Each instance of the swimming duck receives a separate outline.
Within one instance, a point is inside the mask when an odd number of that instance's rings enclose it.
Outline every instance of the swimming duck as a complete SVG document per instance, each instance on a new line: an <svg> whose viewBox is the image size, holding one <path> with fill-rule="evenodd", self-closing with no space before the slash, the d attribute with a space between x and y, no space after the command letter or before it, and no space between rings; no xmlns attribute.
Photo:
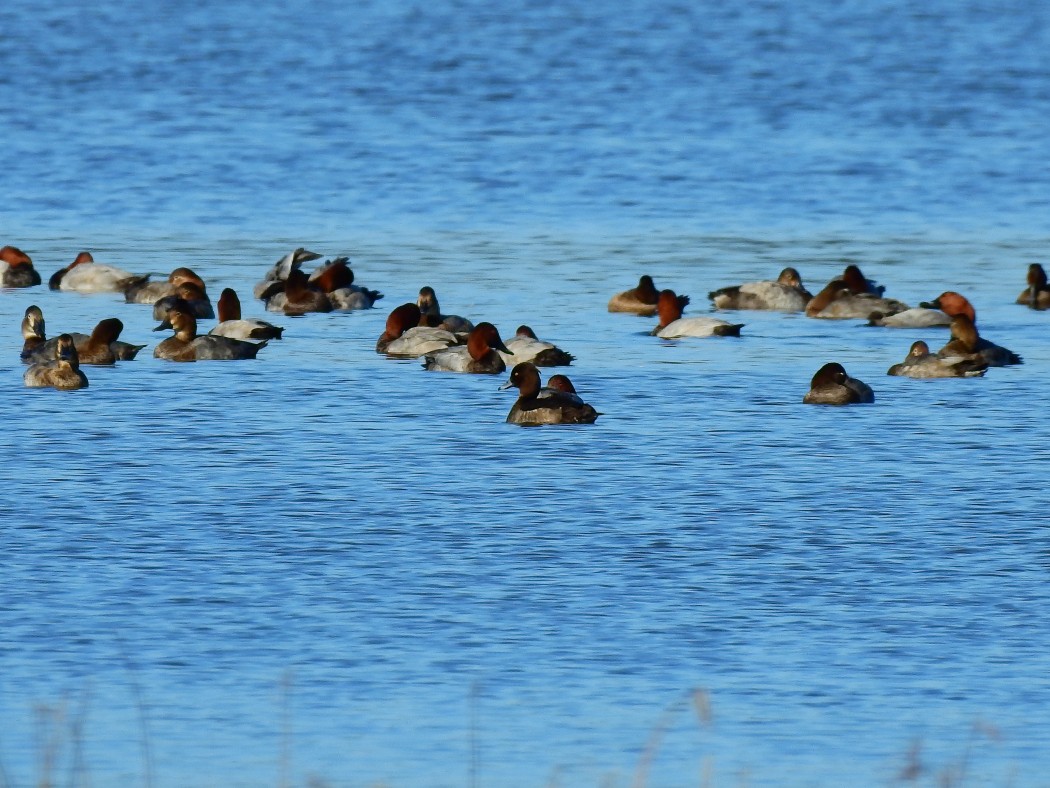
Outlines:
<svg viewBox="0 0 1050 788"><path fill-rule="evenodd" d="M849 376L840 363L828 363L821 367L811 380L811 387L803 399L804 404L844 405L858 403L874 403L873 390L866 384Z"/></svg>
<svg viewBox="0 0 1050 788"><path fill-rule="evenodd" d="M209 335L218 336L241 340L281 339L284 329L262 320L254 319L245 319L241 317L241 305L235 291L231 288L225 288L220 295L218 302L218 324L209 331Z"/></svg>
<svg viewBox="0 0 1050 788"><path fill-rule="evenodd" d="M868 325L898 328L910 328L949 327L955 314L966 314L972 321L976 320L975 311L971 303L962 295L953 291L946 291L931 302L922 302L919 307L907 309L892 315L884 316L879 312L874 312L869 316Z"/></svg>
<svg viewBox="0 0 1050 788"><path fill-rule="evenodd" d="M481 322L469 333L466 345L459 345L425 355L423 367L428 370L486 374L497 374L506 370L506 364L498 351L509 353L494 325L488 322Z"/></svg>
<svg viewBox="0 0 1050 788"><path fill-rule="evenodd" d="M846 266L840 279L844 282L847 288L855 295L867 294L877 298L883 297L885 288L864 276L858 266L854 264L851 264Z"/></svg>
<svg viewBox="0 0 1050 788"><path fill-rule="evenodd" d="M287 315L299 316L308 313L325 313L333 311L334 307L329 295L309 281L307 274L297 268L289 272L287 279L283 283L283 291L274 293L266 302L267 311L282 312Z"/></svg>
<svg viewBox="0 0 1050 788"><path fill-rule="evenodd" d="M372 308L377 300L383 298L383 293L353 284L355 278L347 257L340 257L327 262L312 273L309 278L311 285L320 289L327 294L334 311L347 311Z"/></svg>
<svg viewBox="0 0 1050 788"><path fill-rule="evenodd" d="M741 309L798 312L803 311L813 295L803 286L800 274L795 268L787 267L782 270L776 281L760 281L722 288L708 294L716 309Z"/></svg>
<svg viewBox="0 0 1050 788"><path fill-rule="evenodd" d="M966 314L958 314L953 318L950 328L952 339L936 354L942 358L959 358L982 362L990 366L1005 366L1023 363L1023 359L1018 355L981 337L973 321Z"/></svg>
<svg viewBox="0 0 1050 788"><path fill-rule="evenodd" d="M416 303L421 313L421 324L427 325L446 330L456 334L465 334L472 330L474 326L470 320L457 315L448 315L442 314L434 289L429 286L425 286L420 289Z"/></svg>
<svg viewBox="0 0 1050 788"><path fill-rule="evenodd" d="M183 281L176 285L172 294L158 299L153 306L153 319L158 320L163 320L170 309L177 306L185 311L190 311L197 319L214 319L215 313L211 302L204 289L194 282L190 281Z"/></svg>
<svg viewBox="0 0 1050 788"><path fill-rule="evenodd" d="M870 318L873 313L877 312L884 317L907 310L908 306L902 302L892 299L881 298L869 293L854 293L843 280L837 279L832 281L807 304L805 314L809 317L828 319Z"/></svg>
<svg viewBox="0 0 1050 788"><path fill-rule="evenodd" d="M508 365L514 365L523 362L530 362L540 367L569 365L574 360L573 356L550 343L539 340L533 330L527 325L518 326L515 336L505 343L510 352L503 356Z"/></svg>
<svg viewBox="0 0 1050 788"><path fill-rule="evenodd" d="M65 335L72 337L78 352L78 362L90 365L111 365L117 360L132 360L145 345L136 345L118 340L123 328L122 322L114 317L99 322L90 335L71 332ZM47 340L43 314L38 306L32 305L26 309L21 328L24 343L21 358L24 363L46 362L54 358L58 339Z"/></svg>
<svg viewBox="0 0 1050 788"><path fill-rule="evenodd" d="M28 387L51 387L61 390L74 390L88 387L87 377L79 368L79 358L72 337L67 334L58 336L55 348L55 355L52 360L38 362L29 367L24 374L24 384Z"/></svg>
<svg viewBox="0 0 1050 788"><path fill-rule="evenodd" d="M233 360L254 359L260 350L269 343L265 340L258 343L248 342L221 336L208 335L196 336L196 318L189 312L175 308L169 311L167 319L176 333L158 344L153 354L157 358L182 362L189 362L207 360ZM154 329L158 331L166 328L163 324Z"/></svg>
<svg viewBox="0 0 1050 788"><path fill-rule="evenodd" d="M34 268L31 258L21 250L16 247L7 245L0 248L0 287L17 288L33 286L41 284L41 278L39 274Z"/></svg>
<svg viewBox="0 0 1050 788"><path fill-rule="evenodd" d="M72 291L83 293L124 292L131 284L147 282L148 275L135 275L117 267L96 263L90 252L81 251L70 265L55 272L49 279L49 289L54 290Z"/></svg>
<svg viewBox="0 0 1050 788"><path fill-rule="evenodd" d="M904 361L889 368L887 374L893 376L902 376L921 379L983 376L987 369L987 363L981 360L965 357L942 357L932 354L926 342L917 340L912 345Z"/></svg>
<svg viewBox="0 0 1050 788"><path fill-rule="evenodd" d="M642 275L636 288L613 295L608 304L608 312L626 312L644 316L654 316L657 312L657 305L660 291L656 289L652 278L648 275ZM682 310L690 303L690 298L686 295L678 296Z"/></svg>
<svg viewBox="0 0 1050 788"><path fill-rule="evenodd" d="M662 290L658 298L659 325L651 331L652 335L667 339L682 337L739 336L743 324L733 324L714 318L701 316L685 318L681 317L682 309L680 298L671 290Z"/></svg>
<svg viewBox="0 0 1050 788"><path fill-rule="evenodd" d="M421 317L418 305L411 303L406 303L392 310L387 319L384 332L379 338L376 345L376 352L404 358L413 358L436 352L459 344L459 339L455 334L440 328L419 325Z"/></svg>
<svg viewBox="0 0 1050 788"><path fill-rule="evenodd" d="M567 392L560 388L541 388L538 368L530 362L522 362L515 365L507 382L500 389L518 388L519 396L505 420L509 423L528 425L557 424L592 424L600 414L590 405L583 402L565 376L561 376L573 392Z"/></svg>
<svg viewBox="0 0 1050 788"><path fill-rule="evenodd" d="M1047 275L1041 264L1034 263L1029 266L1027 277L1028 287L1018 296L1016 303L1026 305L1034 309L1042 310L1050 307L1050 286L1048 286Z"/></svg>
<svg viewBox="0 0 1050 788"><path fill-rule="evenodd" d="M131 283L124 289L125 303L147 304L154 305L158 300L175 294L178 286L185 283L196 285L201 291L206 292L205 282L191 269L187 267L178 267L169 274L167 281L154 282L145 277L141 277Z"/></svg>
<svg viewBox="0 0 1050 788"><path fill-rule="evenodd" d="M253 293L254 297L267 302L276 294L284 291L284 284L292 270L299 270L304 263L321 258L322 255L312 252L300 247L285 255L275 263L260 282L255 285ZM272 311L282 311L278 308Z"/></svg>

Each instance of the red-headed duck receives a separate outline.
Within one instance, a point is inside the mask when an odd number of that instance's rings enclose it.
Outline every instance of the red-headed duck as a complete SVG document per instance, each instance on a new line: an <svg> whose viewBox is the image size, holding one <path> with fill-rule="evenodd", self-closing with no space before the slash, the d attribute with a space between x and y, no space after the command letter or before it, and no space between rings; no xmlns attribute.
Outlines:
<svg viewBox="0 0 1050 788"><path fill-rule="evenodd" d="M811 387L803 399L804 404L842 405L860 403L874 403L873 390L866 384L849 376L840 363L828 363L821 367L811 380Z"/></svg>
<svg viewBox="0 0 1050 788"><path fill-rule="evenodd" d="M932 354L926 342L917 340L912 345L904 361L889 368L887 375L900 376L922 379L984 376L988 366L986 362L971 358L949 357L945 358Z"/></svg>
<svg viewBox="0 0 1050 788"><path fill-rule="evenodd" d="M41 284L41 277L34 267L31 258L21 250L16 247L8 245L0 248L0 287L15 288L28 287Z"/></svg>
<svg viewBox="0 0 1050 788"><path fill-rule="evenodd" d="M975 310L970 302L962 295L953 291L947 291L931 302L922 302L919 307L911 308L885 317L877 311L870 315L868 325L898 328L911 328L948 327L956 314L966 314L972 321L976 320Z"/></svg>
<svg viewBox="0 0 1050 788"><path fill-rule="evenodd" d="M383 293L353 284L355 278L347 257L339 257L327 262L312 273L309 278L311 285L320 289L327 294L334 311L348 311L372 308L377 300L383 298Z"/></svg>
<svg viewBox="0 0 1050 788"><path fill-rule="evenodd" d="M809 302L804 313L810 317L826 319L844 319L857 318L870 319L871 315L876 312L885 317L908 309L908 305L894 299L881 298L868 293L854 293L842 279L836 279L831 282Z"/></svg>
<svg viewBox="0 0 1050 788"><path fill-rule="evenodd" d="M440 328L419 325L421 317L418 305L411 303L406 303L392 310L386 321L384 333L379 337L376 346L376 352L404 358L414 358L455 346L459 344L459 339L455 334Z"/></svg>
<svg viewBox="0 0 1050 788"><path fill-rule="evenodd" d="M241 304L235 291L230 288L225 288L220 295L218 302L218 324L209 331L209 335L218 336L241 340L252 340L281 339L284 329L262 320L254 319L245 319L241 317Z"/></svg>
<svg viewBox="0 0 1050 788"><path fill-rule="evenodd" d="M333 304L327 293L309 282L307 274L297 268L290 271L284 283L283 291L275 293L266 302L266 310L297 316L309 313L325 313L333 311Z"/></svg>
<svg viewBox="0 0 1050 788"><path fill-rule="evenodd" d="M196 336L196 319L191 313L177 309L171 309L168 314L167 319L176 334L164 340L155 347L154 356L163 359L182 362L189 362L207 360L233 360L254 359L260 350L267 345L267 341L255 343L213 335ZM162 325L153 330L162 330L166 327Z"/></svg>
<svg viewBox="0 0 1050 788"><path fill-rule="evenodd" d="M708 294L716 309L733 309L764 310L790 312L802 312L812 298L812 294L803 286L801 276L795 268L789 267L783 269L776 281L760 281L722 288Z"/></svg>
<svg viewBox="0 0 1050 788"><path fill-rule="evenodd" d="M957 358L983 362L990 366L1005 366L1023 363L1023 359L1018 355L981 337L973 321L965 313L954 316L950 327L951 339L937 354L940 358Z"/></svg>
<svg viewBox="0 0 1050 788"><path fill-rule="evenodd" d="M253 293L254 297L267 302L275 295L284 291L284 284L292 270L299 270L305 262L320 259L322 255L312 252L300 247L280 258L271 268L260 282L255 285ZM278 308L272 311L282 311Z"/></svg>
<svg viewBox="0 0 1050 788"><path fill-rule="evenodd" d="M733 324L714 318L701 316L682 318L682 306L679 297L671 290L664 290L659 293L658 306L659 325L652 330L651 334L666 339L682 337L739 336L743 324Z"/></svg>
<svg viewBox="0 0 1050 788"><path fill-rule="evenodd" d="M633 289L616 294L610 300L608 306L608 312L624 312L636 314L642 316L652 316L657 314L657 307L660 291L658 291L651 276L645 275L640 277L638 285ZM689 295L678 296L683 310L690 302Z"/></svg>
<svg viewBox="0 0 1050 788"><path fill-rule="evenodd" d="M49 361L41 361L29 367L24 374L24 384L28 387L51 387L61 390L74 390L88 387L87 377L79 368L79 358L72 337L64 333L57 338L54 358Z"/></svg>
<svg viewBox="0 0 1050 788"><path fill-rule="evenodd" d="M488 322L483 322L476 325L468 336L467 344L449 348L424 355L424 369L430 370L467 373L492 374L502 373L506 369L506 365L499 351L509 352L501 339L498 331L494 325Z"/></svg>
<svg viewBox="0 0 1050 788"><path fill-rule="evenodd" d="M184 281L176 285L172 294L159 299L153 304L153 319L158 320L163 320L170 309L176 306L184 310L188 309L197 319L214 319L215 313L211 302L204 289L195 282L191 281Z"/></svg>
<svg viewBox="0 0 1050 788"><path fill-rule="evenodd" d="M191 269L187 267L178 267L169 274L167 281L154 282L142 277L131 283L124 289L125 301L129 303L148 304L153 305L159 300L166 297L175 295L179 285L186 283L196 285L201 291L206 293L206 287L204 281Z"/></svg>
<svg viewBox="0 0 1050 788"><path fill-rule="evenodd" d="M145 345L135 345L118 340L124 324L117 318L109 318L99 322L90 335L70 332L66 335L73 339L80 363L91 365L112 365L117 360L132 360ZM58 339L47 340L43 314L39 307L33 305L27 308L21 326L24 344L21 356L23 363L33 363L51 361L55 356Z"/></svg>
<svg viewBox="0 0 1050 788"><path fill-rule="evenodd" d="M474 328L473 322L465 318L457 315L447 315L442 313L434 289L429 286L425 286L420 289L416 302L421 314L421 325L427 325L446 330L456 334L466 334Z"/></svg>
<svg viewBox="0 0 1050 788"><path fill-rule="evenodd" d="M570 393L557 388L541 389L539 369L531 362L523 362L515 365L507 382L500 389L518 388L519 396L505 420L509 423L525 425L572 424L591 424L600 415L591 405L584 403L574 390ZM568 387L573 388L570 381Z"/></svg>
<svg viewBox="0 0 1050 788"><path fill-rule="evenodd" d="M1034 263L1029 265L1027 276L1027 286L1017 298L1016 303L1026 305L1034 309L1041 310L1050 308L1050 286L1048 286L1047 275L1041 264Z"/></svg>
<svg viewBox="0 0 1050 788"><path fill-rule="evenodd" d="M96 263L90 252L81 251L70 265L54 273L49 280L49 289L54 290L71 291L83 293L124 292L131 284L147 282L148 275L135 275L117 267Z"/></svg>
<svg viewBox="0 0 1050 788"><path fill-rule="evenodd" d="M533 330L527 325L518 326L516 334L505 343L510 352L503 355L504 359L509 366L524 362L530 362L540 367L559 366L569 365L574 360L573 356L550 343L539 340Z"/></svg>

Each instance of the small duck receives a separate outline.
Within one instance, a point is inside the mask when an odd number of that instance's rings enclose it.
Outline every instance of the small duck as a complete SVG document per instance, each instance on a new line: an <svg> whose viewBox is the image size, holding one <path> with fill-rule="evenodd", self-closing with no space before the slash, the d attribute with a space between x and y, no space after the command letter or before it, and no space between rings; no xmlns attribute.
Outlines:
<svg viewBox="0 0 1050 788"><path fill-rule="evenodd" d="M149 281L149 277L141 277L124 288L125 302L130 303L154 305L160 299L175 295L178 286L186 283L196 285L202 291L206 292L205 282L191 269L187 267L178 267L169 274L167 281L157 282Z"/></svg>
<svg viewBox="0 0 1050 788"><path fill-rule="evenodd" d="M803 399L804 404L842 405L860 403L874 403L874 393L867 384L848 376L841 364L832 362L822 366L812 378L811 387Z"/></svg>
<svg viewBox="0 0 1050 788"><path fill-rule="evenodd" d="M501 339L498 331L494 325L488 322L481 322L469 333L466 346L460 345L424 355L423 367L428 370L484 374L500 374L506 369L506 365L499 351L506 353L510 352Z"/></svg>
<svg viewBox="0 0 1050 788"><path fill-rule="evenodd" d="M31 258L21 250L13 246L7 245L0 248L0 287L11 288L29 287L41 284L40 274L34 268Z"/></svg>
<svg viewBox="0 0 1050 788"><path fill-rule="evenodd" d="M999 367L1023 363L1023 359L1018 355L981 337L973 321L966 314L958 314L953 319L950 327L951 339L937 354L941 358L959 358L982 362L989 366Z"/></svg>
<svg viewBox="0 0 1050 788"><path fill-rule="evenodd" d="M172 294L158 299L153 306L153 319L158 320L163 320L171 309L177 306L184 310L189 310L197 319L215 319L215 313L211 302L204 289L194 282L190 281L183 281L176 285Z"/></svg>
<svg viewBox="0 0 1050 788"><path fill-rule="evenodd" d="M256 319L242 319L241 314L241 304L235 291L231 288L225 288L220 295L218 302L218 324L209 331L209 335L241 340L255 340L282 339L284 328Z"/></svg>
<svg viewBox="0 0 1050 788"><path fill-rule="evenodd" d="M529 362L541 367L570 365L575 357L552 344L538 339L533 329L526 325L520 325L516 331L515 335L505 343L511 352L503 356L508 365L513 365L524 362Z"/></svg>
<svg viewBox="0 0 1050 788"><path fill-rule="evenodd" d="M558 386L566 386L570 391L549 386L542 390L540 386L540 374L538 368L530 362L522 362L515 365L507 382L500 389L518 388L519 396L505 420L509 423L526 425L567 424L593 424L600 414L590 405L583 402L568 379L563 374Z"/></svg>
<svg viewBox="0 0 1050 788"><path fill-rule="evenodd" d="M141 284L148 280L148 275L135 275L117 267L96 263L90 252L81 251L70 265L55 272L49 279L49 289L54 290L71 291L85 293L124 292L133 284Z"/></svg>
<svg viewBox="0 0 1050 788"><path fill-rule="evenodd" d="M884 317L902 312L909 308L905 303L892 299L885 299L869 293L854 293L843 279L834 279L806 305L805 314L809 317L825 319L843 319L858 318L869 319L873 313L877 312Z"/></svg>
<svg viewBox="0 0 1050 788"><path fill-rule="evenodd" d="M922 302L919 307L909 309L887 316L875 311L869 317L867 326L879 326L897 328L914 328L949 327L955 314L966 314L972 321L976 320L975 311L971 303L962 295L954 291L946 291L931 302Z"/></svg>
<svg viewBox="0 0 1050 788"><path fill-rule="evenodd" d="M417 301L417 305L421 313L421 324L432 326L457 334L467 334L475 327L471 321L458 315L448 315L442 314L434 289L429 286L425 286L420 289Z"/></svg>
<svg viewBox="0 0 1050 788"><path fill-rule="evenodd" d="M1016 303L1026 305L1033 309L1040 310L1050 308L1050 286L1048 286L1047 275L1041 264L1034 263L1029 265L1027 279L1028 286L1018 296Z"/></svg>
<svg viewBox="0 0 1050 788"><path fill-rule="evenodd" d="M196 335L196 318L189 312L175 308L169 311L167 318L175 332L174 336L167 338L157 345L154 352L156 358L182 362L189 362L209 360L233 360L254 359L260 350L269 343L265 341L254 343L225 337L208 335L200 336ZM155 331L163 330L166 326L162 324Z"/></svg>
<svg viewBox="0 0 1050 788"><path fill-rule="evenodd" d="M656 315L660 291L656 289L652 277L648 275L642 275L636 288L613 295L608 304L608 312L624 312L636 314L642 316L651 316ZM689 295L678 296L682 310L690 303Z"/></svg>
<svg viewBox="0 0 1050 788"><path fill-rule="evenodd" d="M716 309L739 309L796 312L804 311L813 295L803 286L801 276L795 268L787 267L782 270L776 281L760 281L722 288L708 294Z"/></svg>
<svg viewBox="0 0 1050 788"><path fill-rule="evenodd" d="M740 331L744 324L733 324L714 318L702 316L683 318L680 298L672 290L662 290L658 298L658 308L659 324L650 333L655 336L667 339L683 337L740 336Z"/></svg>
<svg viewBox="0 0 1050 788"><path fill-rule="evenodd" d="M74 390L88 387L88 379L79 367L79 358L72 337L66 333L57 338L54 360L37 362L29 367L24 374L24 384L28 387L51 387L61 390Z"/></svg>
<svg viewBox="0 0 1050 788"><path fill-rule="evenodd" d="M921 379L964 377L978 377L984 375L988 367L987 363L980 360L963 357L942 357L932 354L927 343L923 341L916 341L912 345L904 361L889 368L887 374L893 376L902 376Z"/></svg>
<svg viewBox="0 0 1050 788"><path fill-rule="evenodd" d="M283 282L283 291L274 293L266 302L267 311L281 312L291 316L299 316L309 313L325 313L333 311L334 307L329 295L318 287L310 283L308 276L301 269L295 268L289 272L287 279Z"/></svg>
<svg viewBox="0 0 1050 788"><path fill-rule="evenodd" d="M118 340L124 324L117 318L109 318L99 322L90 335L79 333L67 333L74 341L80 363L91 365L112 365L118 360L132 360L145 345L135 345ZM21 328L24 343L21 358L24 363L46 362L54 358L58 339L46 340L44 316L38 306L32 305L26 309Z"/></svg>
<svg viewBox="0 0 1050 788"><path fill-rule="evenodd" d="M415 358L459 345L459 339L455 334L440 328L419 325L421 317L419 307L412 303L406 303L396 308L388 315L384 332L379 338L376 345L376 352L403 358Z"/></svg>
<svg viewBox="0 0 1050 788"><path fill-rule="evenodd" d="M284 284L292 270L299 270L305 262L319 259L323 256L300 247L285 255L275 263L260 282L255 285L253 292L254 297L267 302L275 295L284 290ZM279 308L272 311L282 311Z"/></svg>
<svg viewBox="0 0 1050 788"><path fill-rule="evenodd" d="M375 302L383 297L383 293L353 284L355 278L347 257L340 257L327 262L312 273L309 278L310 283L327 294L334 311L348 311L373 308Z"/></svg>

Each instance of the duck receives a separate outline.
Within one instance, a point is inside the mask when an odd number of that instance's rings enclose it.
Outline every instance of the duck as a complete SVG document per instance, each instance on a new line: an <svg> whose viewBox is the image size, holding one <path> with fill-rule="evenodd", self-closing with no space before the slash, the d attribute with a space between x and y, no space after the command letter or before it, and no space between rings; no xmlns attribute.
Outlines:
<svg viewBox="0 0 1050 788"><path fill-rule="evenodd" d="M48 283L51 290L71 291L85 293L122 292L135 283L144 283L149 279L148 275L136 275L117 267L96 263L91 253L87 251L81 251L70 265L55 272L50 278Z"/></svg>
<svg viewBox="0 0 1050 788"><path fill-rule="evenodd" d="M79 360L72 336L64 333L57 338L53 360L36 362L24 372L24 384L28 387L50 387L60 390L75 390L85 388L89 385L87 377L79 367Z"/></svg>
<svg viewBox="0 0 1050 788"><path fill-rule="evenodd" d="M652 277L648 275L641 275L637 287L614 295L610 300L608 306L608 312L625 312L647 317L656 315L659 296L660 292L656 288ZM690 303L689 295L678 296L682 310Z"/></svg>
<svg viewBox="0 0 1050 788"><path fill-rule="evenodd" d="M254 286L253 293L254 297L260 300L268 301L276 294L284 290L284 284L292 270L299 270L304 263L321 258L320 254L299 247L281 258L274 264L261 281ZM272 311L281 311L279 308Z"/></svg>
<svg viewBox="0 0 1050 788"><path fill-rule="evenodd" d="M1017 298L1016 303L1026 305L1033 309L1042 310L1050 308L1050 286L1048 286L1047 274L1041 264L1034 263L1029 265L1027 276L1028 285Z"/></svg>
<svg viewBox="0 0 1050 788"><path fill-rule="evenodd" d="M308 281L327 294L334 311L348 311L373 308L376 301L384 297L381 292L352 284L355 278L347 257L338 257L322 265L311 274Z"/></svg>
<svg viewBox="0 0 1050 788"><path fill-rule="evenodd" d="M885 291L885 287L877 284L872 280L868 279L856 264L850 264L846 266L840 279L845 283L847 288L855 295L867 294L877 298L883 297Z"/></svg>
<svg viewBox="0 0 1050 788"><path fill-rule="evenodd" d="M6 245L0 248L0 287L11 288L21 288L42 284L40 275L33 266L32 260L27 254L17 247Z"/></svg>
<svg viewBox="0 0 1050 788"><path fill-rule="evenodd" d="M269 343L265 340L258 343L248 342L221 336L205 335L199 337L196 333L196 318L189 312L178 308L174 308L169 311L167 319L176 334L159 343L154 350L154 357L179 362L189 362L209 360L235 360L254 359L260 350ZM163 330L166 326L162 324L155 331Z"/></svg>
<svg viewBox="0 0 1050 788"><path fill-rule="evenodd" d="M209 331L209 335L218 336L241 340L255 340L282 339L284 328L258 319L245 319L241 317L241 305L236 292L231 288L225 288L220 295L218 302L218 324Z"/></svg>
<svg viewBox="0 0 1050 788"><path fill-rule="evenodd" d="M841 364L833 362L822 366L812 378L810 390L804 395L803 404L843 405L859 403L874 403L874 395L872 389L866 384L849 376Z"/></svg>
<svg viewBox="0 0 1050 788"><path fill-rule="evenodd" d="M403 358L415 358L461 344L458 336L444 329L420 325L421 313L416 303L405 303L391 311L387 319L384 332L379 338L376 345L376 352Z"/></svg>
<svg viewBox="0 0 1050 788"><path fill-rule="evenodd" d="M508 366L527 361L541 367L558 366L563 366L571 364L575 357L550 343L539 340L532 328L527 325L522 325L517 328L515 336L506 341L506 345L510 352L503 355Z"/></svg>
<svg viewBox="0 0 1050 788"><path fill-rule="evenodd" d="M854 293L843 279L835 279L828 283L806 306L805 313L808 317L827 319L843 319L858 318L869 319L873 313L877 312L884 317L902 312L910 308L898 300L882 298L869 293Z"/></svg>
<svg viewBox="0 0 1050 788"><path fill-rule="evenodd" d="M568 392L560 388L541 388L539 368L530 362L520 362L514 366L508 380L500 389L518 388L519 394L506 419L507 423L526 425L570 424L590 424L595 422L599 414L594 407L582 401L566 376L560 376L572 391Z"/></svg>
<svg viewBox="0 0 1050 788"><path fill-rule="evenodd" d="M719 319L702 316L683 318L680 298L671 290L666 289L660 292L658 299L658 309L659 323L650 333L655 336L667 339L682 337L740 336L740 331L744 324L732 324Z"/></svg>
<svg viewBox="0 0 1050 788"><path fill-rule="evenodd" d="M932 354L927 343L921 340L913 343L904 361L889 368L887 375L900 376L922 379L961 377L977 377L985 375L988 365L985 361L966 357L942 357Z"/></svg>
<svg viewBox="0 0 1050 788"><path fill-rule="evenodd" d="M803 285L799 272L794 267L787 267L781 271L776 281L760 281L722 288L708 294L716 309L732 309L765 310L788 312L803 312L813 296Z"/></svg>
<svg viewBox="0 0 1050 788"><path fill-rule="evenodd" d="M499 374L506 370L506 365L499 351L506 353L510 352L501 339L497 328L491 322L481 322L469 333L466 345L459 345L424 355L423 367L428 370L483 374Z"/></svg>
<svg viewBox="0 0 1050 788"><path fill-rule="evenodd" d="M72 337L78 352L78 362L90 365L111 365L118 360L132 360L144 346L119 341L119 336L123 329L123 324L118 318L107 318L98 323L90 335L70 332L65 335ZM26 309L21 327L24 343L21 358L24 364L53 360L58 339L46 340L44 315L38 306L32 305Z"/></svg>
<svg viewBox="0 0 1050 788"><path fill-rule="evenodd" d="M421 323L458 334L468 334L474 327L473 323L466 318L456 315L447 315L442 313L434 288L430 286L423 286L420 290L416 302L421 314Z"/></svg>
<svg viewBox="0 0 1050 788"><path fill-rule="evenodd" d="M265 302L267 311L281 312L287 315L300 316L309 313L325 313L333 311L334 306L328 294L310 282L306 273L296 267L289 272L287 279L283 282L283 290L275 293Z"/></svg>
<svg viewBox="0 0 1050 788"><path fill-rule="evenodd" d="M178 286L185 283L194 284L206 293L206 287L204 281L191 269L187 267L179 267L172 270L166 281L151 281L147 277L131 282L124 290L125 302L130 303L154 305L158 300L175 294Z"/></svg>
<svg viewBox="0 0 1050 788"><path fill-rule="evenodd" d="M185 310L189 310L197 319L215 319L215 312L211 302L204 289L193 281L183 281L176 285L172 294L158 299L153 305L153 319L158 320L163 320L170 309L176 306Z"/></svg>
<svg viewBox="0 0 1050 788"><path fill-rule="evenodd" d="M966 297L954 291L946 291L932 301L920 303L919 307L912 308L887 316L877 311L870 314L867 325L897 328L915 328L948 327L955 314L966 314L972 321L976 321L975 309Z"/></svg>
<svg viewBox="0 0 1050 788"><path fill-rule="evenodd" d="M951 339L937 354L941 358L959 358L982 362L990 366L998 367L1024 363L1022 357L1003 347L995 344L981 337L974 322L966 314L957 314L952 320L950 327Z"/></svg>

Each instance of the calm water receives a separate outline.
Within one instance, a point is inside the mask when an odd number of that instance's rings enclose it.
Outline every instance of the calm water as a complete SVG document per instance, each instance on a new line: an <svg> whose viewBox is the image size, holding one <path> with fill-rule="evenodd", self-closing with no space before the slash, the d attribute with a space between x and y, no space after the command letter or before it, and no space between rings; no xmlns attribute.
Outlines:
<svg viewBox="0 0 1050 788"><path fill-rule="evenodd" d="M1046 532L1048 316L1013 305L1029 262L1045 261L1050 203L1050 43L1045 8L1021 3L768 3L737 7L638 1L613 10L582 3L197 3L59 8L13 0L1 8L0 95L4 97L2 241L25 248L46 278L81 250L136 272L195 267L214 294L232 285L253 317L264 313L249 291L268 266L296 245L352 257L359 281L387 293L376 311L294 318L255 363L175 365L144 357L111 369L87 368L92 388L71 394L23 388L18 325L26 305L40 304L52 335L120 316L128 341L157 342L149 309L116 298L34 290L0 292L0 388L4 570L0 588L0 783L152 786L628 786L647 753L649 786L823 786L900 784L919 746L917 783L1030 786L1050 784L1050 543ZM797 266L812 289L839 272L850 261L911 304L952 288L972 297L983 333L1026 358L977 380L915 381L884 376L917 337L939 344L938 332L881 331L781 314L743 314L743 337L664 343L644 334L653 321L605 312L607 299L646 272L707 308L706 291ZM386 313L430 283L448 311L495 322L506 335L524 321L578 357L568 374L603 415L594 427L527 430L503 423L514 394L495 390L505 377L438 375L373 353ZM799 404L813 371L833 359L876 389L875 406L823 410ZM684 702L694 688L707 693L709 718Z"/></svg>

